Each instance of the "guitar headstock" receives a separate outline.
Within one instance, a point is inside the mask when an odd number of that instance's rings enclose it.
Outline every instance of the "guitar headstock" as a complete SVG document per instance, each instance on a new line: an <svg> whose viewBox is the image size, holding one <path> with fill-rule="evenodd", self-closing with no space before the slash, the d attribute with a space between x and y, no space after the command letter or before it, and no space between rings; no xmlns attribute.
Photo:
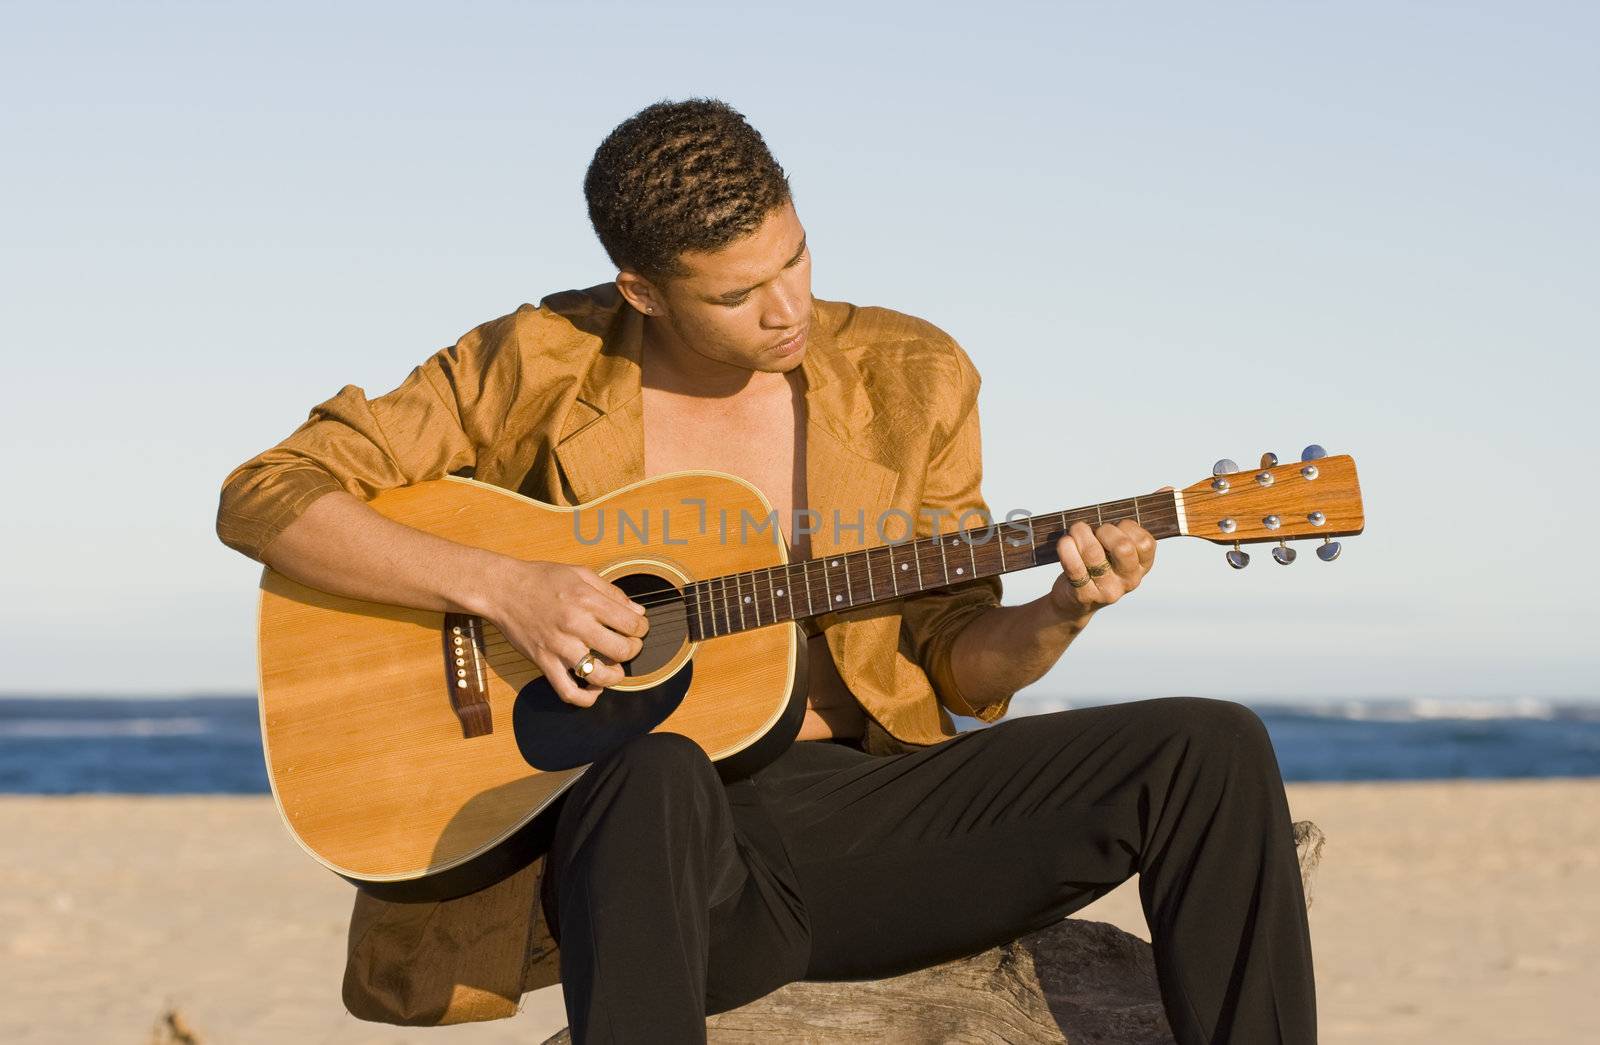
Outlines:
<svg viewBox="0 0 1600 1045"><path fill-rule="evenodd" d="M1320 446L1314 444L1305 448L1300 462L1279 465L1275 454L1263 454L1259 468L1241 472L1231 460L1222 460L1213 468L1213 477L1183 488L1181 500L1186 534L1233 546L1226 558L1236 569L1247 565L1250 557L1237 546L1245 543L1278 542L1272 553L1274 560L1286 566L1297 557L1284 541L1301 538L1323 538L1316 554L1325 562L1338 557L1341 546L1331 538L1361 534L1364 527L1364 514L1354 460L1347 455L1328 457Z"/></svg>

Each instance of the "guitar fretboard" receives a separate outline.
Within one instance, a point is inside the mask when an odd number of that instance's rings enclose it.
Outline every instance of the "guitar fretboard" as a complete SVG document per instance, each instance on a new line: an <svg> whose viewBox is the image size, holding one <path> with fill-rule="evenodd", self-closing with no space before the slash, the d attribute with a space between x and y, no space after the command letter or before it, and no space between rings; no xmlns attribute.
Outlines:
<svg viewBox="0 0 1600 1045"><path fill-rule="evenodd" d="M896 599L1058 561L1054 544L1078 520L1095 525L1133 519L1158 539L1181 534L1176 495L1171 491L1006 521L981 529L964 529L920 539L897 542L696 581L683 588L690 632L695 641Z"/></svg>

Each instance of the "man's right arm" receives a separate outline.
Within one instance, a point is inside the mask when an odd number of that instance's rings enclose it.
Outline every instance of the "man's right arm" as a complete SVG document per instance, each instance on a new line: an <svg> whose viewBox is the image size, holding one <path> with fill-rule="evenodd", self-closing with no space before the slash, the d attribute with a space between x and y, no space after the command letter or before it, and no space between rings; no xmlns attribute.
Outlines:
<svg viewBox="0 0 1600 1045"><path fill-rule="evenodd" d="M236 468L223 483L216 529L224 543L296 581L330 593L392 605L481 615L497 624L512 644L545 673L563 700L587 707L604 687L622 680L621 669L605 663L583 687L566 671L591 648L615 662L636 656L646 625L642 608L590 569L551 562L529 562L463 545L387 519L364 502L383 490L433 479L476 466L477 447L505 425L514 375L492 373L493 366L517 366L515 354L496 358L498 344L509 336L514 347L513 315L478 328L419 367L395 390L371 401L354 385L313 409L308 420L282 442Z"/></svg>
<svg viewBox="0 0 1600 1045"><path fill-rule="evenodd" d="M318 498L262 550L262 562L288 578L326 592L374 602L437 611L489 615L492 609L487 594L503 583L507 565L514 561L500 554L467 546L388 519L358 498L342 490L332 490Z"/></svg>

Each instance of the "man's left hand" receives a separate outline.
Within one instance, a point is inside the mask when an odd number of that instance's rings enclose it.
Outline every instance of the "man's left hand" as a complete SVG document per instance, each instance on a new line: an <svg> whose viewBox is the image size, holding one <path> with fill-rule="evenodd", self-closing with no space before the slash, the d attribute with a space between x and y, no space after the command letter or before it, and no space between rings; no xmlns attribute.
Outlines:
<svg viewBox="0 0 1600 1045"><path fill-rule="evenodd" d="M1057 610L1066 618L1085 618L1104 606L1114 603L1138 587L1153 565L1156 548L1155 537L1131 519L1093 529L1085 522L1077 522L1057 541L1056 550L1064 574L1055 581L1050 597Z"/></svg>

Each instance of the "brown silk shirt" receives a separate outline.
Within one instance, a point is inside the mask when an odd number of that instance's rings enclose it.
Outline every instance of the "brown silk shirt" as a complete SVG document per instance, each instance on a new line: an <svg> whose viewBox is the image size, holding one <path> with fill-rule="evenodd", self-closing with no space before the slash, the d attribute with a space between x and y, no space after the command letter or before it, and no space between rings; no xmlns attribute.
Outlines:
<svg viewBox="0 0 1600 1045"><path fill-rule="evenodd" d="M339 488L368 500L381 491L455 473L564 507L582 504L645 477L640 364L644 318L607 285L553 295L476 328L414 369L398 388L374 399L348 384L283 441L232 470L223 484L216 529L223 542L259 562L268 544L318 497ZM807 427L806 496L819 524L811 539L813 557L880 543L878 519L897 540L908 517L917 521L916 537L955 530L964 512L989 512L980 492L979 374L957 342L929 323L892 311L818 300L803 362ZM536 900L543 859L493 887L444 903L395 904L358 891L345 984L345 1003L359 1017L397 1023L447 1023L512 1015L523 991L558 981L556 951ZM975 709L962 696L951 671L951 644L966 623L1000 602L1001 579L989 576L890 602L818 617L840 676L868 715L866 749L886 753L938 742L956 733L951 713L993 722L1005 714L1010 698Z"/></svg>

